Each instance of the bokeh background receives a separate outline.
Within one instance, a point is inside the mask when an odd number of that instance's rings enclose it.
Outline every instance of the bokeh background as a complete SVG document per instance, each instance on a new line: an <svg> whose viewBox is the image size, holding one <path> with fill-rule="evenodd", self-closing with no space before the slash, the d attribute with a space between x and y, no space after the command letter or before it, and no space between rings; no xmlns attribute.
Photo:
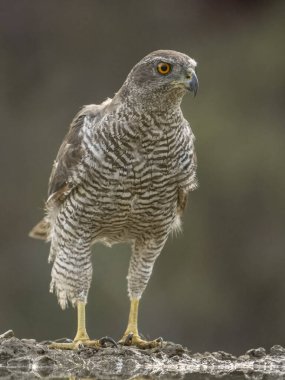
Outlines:
<svg viewBox="0 0 285 380"><path fill-rule="evenodd" d="M28 231L41 217L52 163L70 122L81 105L101 102L118 90L132 66L150 51L163 48L185 52L197 60L200 89L197 98L186 97L183 102L183 112L190 121L197 140L199 190L192 193L184 221L184 233L170 239L156 264L153 276L141 302L140 329L147 338L160 336L189 346L193 351L224 350L239 354L250 347L263 346L268 349L272 345L285 343L285 232L285 137L284 114L285 82L284 25L285 1L183 0L106 1L92 0L0 0L0 132L1 183L0 211L0 332L13 328L18 337L35 338L39 340L72 337L75 331L76 313L71 307L63 313L57 304L56 297L48 292L51 268L47 263L49 245L27 238ZM126 278L130 249L126 246L116 246L111 249L100 245L94 247L94 273L87 314L90 335L98 337L108 335L119 339L126 325L128 312Z"/></svg>

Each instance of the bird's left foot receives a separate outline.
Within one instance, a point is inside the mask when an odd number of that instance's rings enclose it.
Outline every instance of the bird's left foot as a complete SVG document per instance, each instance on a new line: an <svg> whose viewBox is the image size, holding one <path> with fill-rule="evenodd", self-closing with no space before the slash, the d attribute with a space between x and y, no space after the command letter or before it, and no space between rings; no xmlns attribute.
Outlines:
<svg viewBox="0 0 285 380"><path fill-rule="evenodd" d="M97 340L83 339L74 340L73 342L67 343L58 343L56 342L49 345L49 348L52 349L73 350L76 350L82 347L86 347L101 348L106 347L106 343L110 343L114 346L117 346L117 344L112 338L108 337L104 337L102 338Z"/></svg>
<svg viewBox="0 0 285 380"><path fill-rule="evenodd" d="M161 337L154 340L148 341L143 339L137 334L130 332L131 333L126 333L118 343L122 345L129 346L135 346L141 349L147 349L151 348L160 347L162 346L163 339Z"/></svg>

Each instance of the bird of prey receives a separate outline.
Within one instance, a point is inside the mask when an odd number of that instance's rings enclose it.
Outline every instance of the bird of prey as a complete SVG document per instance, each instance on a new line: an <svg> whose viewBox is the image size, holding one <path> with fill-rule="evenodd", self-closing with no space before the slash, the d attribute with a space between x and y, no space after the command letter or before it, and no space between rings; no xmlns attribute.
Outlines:
<svg viewBox="0 0 285 380"><path fill-rule="evenodd" d="M196 61L185 54L170 50L158 50L147 55L133 67L122 86L112 99L108 99L99 105L85 105L74 119L54 161L49 183L45 218L30 231L30 237L43 239L51 242L49 261L53 263L51 277L50 291L56 293L60 306L64 309L69 302L77 307L78 317L77 333L72 343L53 343L52 348L74 349L80 344L88 346L99 346L100 340L90 340L86 330L85 317L85 307L92 277L91 246L99 241L109 246L118 243L131 243L132 251L127 278L130 303L129 321L120 343L145 348L162 344L159 339L147 341L140 337L137 324L139 301L148 283L156 259L159 255L171 231L179 229L181 216L186 204L188 192L196 188L196 157L194 147L194 136L188 122L184 117L180 107L183 96L189 92L197 93L198 81L195 71Z"/></svg>

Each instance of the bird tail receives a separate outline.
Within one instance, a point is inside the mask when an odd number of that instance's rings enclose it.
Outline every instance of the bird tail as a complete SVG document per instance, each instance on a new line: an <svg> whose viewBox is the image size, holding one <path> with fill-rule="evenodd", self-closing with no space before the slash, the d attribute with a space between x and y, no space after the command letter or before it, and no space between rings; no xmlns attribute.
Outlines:
<svg viewBox="0 0 285 380"><path fill-rule="evenodd" d="M35 225L31 231L29 232L29 236L32 238L44 240L48 240L51 226L50 227L50 222L45 218Z"/></svg>

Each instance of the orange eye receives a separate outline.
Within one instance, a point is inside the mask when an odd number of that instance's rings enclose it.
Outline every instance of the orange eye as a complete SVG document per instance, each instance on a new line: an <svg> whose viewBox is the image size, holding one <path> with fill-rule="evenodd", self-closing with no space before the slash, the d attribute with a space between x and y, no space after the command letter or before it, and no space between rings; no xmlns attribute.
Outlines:
<svg viewBox="0 0 285 380"><path fill-rule="evenodd" d="M170 64L165 62L160 62L157 66L157 70L160 74L164 75L168 74L171 70L171 68L172 68Z"/></svg>

